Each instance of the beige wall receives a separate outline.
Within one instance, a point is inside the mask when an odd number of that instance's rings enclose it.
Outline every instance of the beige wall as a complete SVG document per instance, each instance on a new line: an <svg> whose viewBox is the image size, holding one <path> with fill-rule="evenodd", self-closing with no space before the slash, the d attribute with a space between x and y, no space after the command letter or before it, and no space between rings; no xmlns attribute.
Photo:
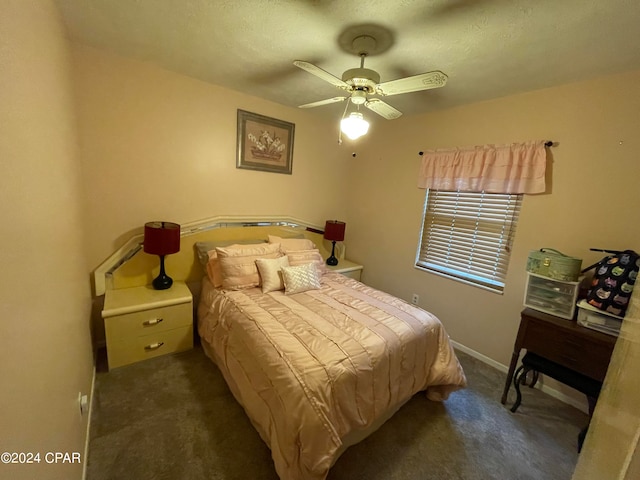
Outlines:
<svg viewBox="0 0 640 480"><path fill-rule="evenodd" d="M89 393L93 366L89 329L90 290L83 246L79 164L76 153L76 132L70 76L70 57L62 26L55 9L49 1L3 0L0 10L0 172L0 217L3 226L0 238L0 390L0 452L41 452L41 463L30 465L0 465L0 477L16 479L69 479L81 477L83 465L50 465L45 462L45 452L80 452L83 461L87 418L80 415L78 392Z"/></svg>
<svg viewBox="0 0 640 480"><path fill-rule="evenodd" d="M525 282L525 265L528 252L541 247L552 247L583 259L586 267L604 255L590 252L589 247L640 250L640 224L637 220L640 200L638 152L640 148L640 71L518 95L421 116L404 117L389 123L388 128L371 137L353 163L348 200L350 225L349 257L364 264L364 281L408 300L414 292L420 294L420 305L438 315L454 340L503 364L508 364L519 322ZM495 294L414 269L414 263L424 202L424 191L416 188L420 151L436 148L508 143L538 139L559 142L548 151L552 164L548 194L525 197L517 231L504 295Z"/></svg>
<svg viewBox="0 0 640 480"><path fill-rule="evenodd" d="M322 225L329 218L346 219L347 168L351 151L337 145L337 129L309 112L286 107L170 72L144 63L126 59L87 47L76 46L74 50L75 70L84 179L87 185L86 204L87 243L90 267L94 268L134 233L139 233L144 223L153 220L166 220L185 223L220 215L286 215ZM293 174L287 175L236 169L236 116L237 108L295 123Z"/></svg>
<svg viewBox="0 0 640 480"><path fill-rule="evenodd" d="M84 46L73 47L82 157L86 194L87 245L90 269L95 267L149 220L158 219L187 222L218 215L286 214L321 224L329 217L347 220L348 257L365 265L364 280L408 300L413 292L420 294L420 304L441 317L453 339L501 363L508 363L518 323L525 281L524 268L528 251L549 246L583 258L585 266L603 256L589 251L589 247L640 248L637 224L629 221L640 199L636 186L639 174L635 154L640 72L619 75L388 122L376 122L370 135L354 145L337 146L334 126L311 113L286 107ZM519 141L548 138L559 143L548 151L551 165L549 194L525 197L504 295L499 295L419 271L413 268L425 193L415 187L421 149ZM240 108L296 123L293 176L235 169L236 111ZM611 172L624 172L609 184L608 196L597 197Z"/></svg>

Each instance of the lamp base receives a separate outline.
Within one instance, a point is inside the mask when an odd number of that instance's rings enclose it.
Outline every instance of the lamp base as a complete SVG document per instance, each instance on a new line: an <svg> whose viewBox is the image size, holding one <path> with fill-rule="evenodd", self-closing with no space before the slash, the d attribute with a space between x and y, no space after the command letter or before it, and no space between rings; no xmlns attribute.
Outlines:
<svg viewBox="0 0 640 480"><path fill-rule="evenodd" d="M153 280L152 284L155 290L162 290L169 289L172 285L173 281L171 277L167 276L165 272L165 268L164 255L160 255L160 271L158 276Z"/></svg>
<svg viewBox="0 0 640 480"><path fill-rule="evenodd" d="M327 265L334 266L338 264L338 260L335 256L331 256L326 259L326 263Z"/></svg>
<svg viewBox="0 0 640 480"><path fill-rule="evenodd" d="M152 283L154 289L158 290L162 290L169 289L172 285L173 281L172 278L166 275L160 275L154 279Z"/></svg>
<svg viewBox="0 0 640 480"><path fill-rule="evenodd" d="M326 264L332 266L334 266L338 264L338 260L335 256L335 247L336 241L332 241L332 249L331 254L326 260Z"/></svg>

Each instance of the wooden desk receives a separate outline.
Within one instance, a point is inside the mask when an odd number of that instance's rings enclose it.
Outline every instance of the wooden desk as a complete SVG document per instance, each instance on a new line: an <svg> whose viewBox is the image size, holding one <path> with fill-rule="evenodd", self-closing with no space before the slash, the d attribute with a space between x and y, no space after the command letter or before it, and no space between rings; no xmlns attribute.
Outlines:
<svg viewBox="0 0 640 480"><path fill-rule="evenodd" d="M502 405L506 403L509 390L511 386L521 350L524 349L546 359L600 382L604 380L614 346L617 338L603 333L580 326L574 321L564 319L528 308L521 311L521 323L518 331L501 401Z"/></svg>

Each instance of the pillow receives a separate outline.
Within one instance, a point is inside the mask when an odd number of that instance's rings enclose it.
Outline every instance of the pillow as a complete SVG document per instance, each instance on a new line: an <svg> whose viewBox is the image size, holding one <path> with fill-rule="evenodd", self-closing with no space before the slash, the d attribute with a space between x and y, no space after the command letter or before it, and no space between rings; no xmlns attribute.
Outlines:
<svg viewBox="0 0 640 480"><path fill-rule="evenodd" d="M245 240L230 240L208 241L195 242L194 246L199 261L205 268L210 260L209 252L214 251L216 247L226 247L234 245L246 245L266 243L266 240L260 239L247 239Z"/></svg>
<svg viewBox="0 0 640 480"><path fill-rule="evenodd" d="M230 241L223 241L221 242L196 242L196 249L198 249L199 260L202 262L199 256L203 253L206 254L207 261L204 264L207 275L210 281L215 288L219 288L222 287L223 276L218 258L217 252L214 245L219 244L229 244ZM262 241L264 243L251 243L245 244L233 243L227 246L229 248L248 248L256 246L259 247L267 244ZM261 242L261 240L246 240L246 242ZM212 250L204 251L205 248L213 248ZM222 247L224 245L218 245Z"/></svg>
<svg viewBox="0 0 640 480"><path fill-rule="evenodd" d="M222 286L222 273L216 250L212 250L208 252L207 256L209 260L205 267L207 275L210 281L215 288L218 288Z"/></svg>
<svg viewBox="0 0 640 480"><path fill-rule="evenodd" d="M286 295L304 292L313 289L320 289L321 287L320 279L314 263L304 264L304 265L285 267L282 268L282 272Z"/></svg>
<svg viewBox="0 0 640 480"><path fill-rule="evenodd" d="M260 278L256 263L257 258L277 258L282 256L280 249L280 244L260 244L240 247L236 246L224 247L217 247L216 250L222 274L222 288L237 290L247 288L255 287L260 285Z"/></svg>
<svg viewBox="0 0 640 480"><path fill-rule="evenodd" d="M327 272L327 268L321 254L320 254L319 250L314 248L315 249L292 251L288 251L286 252L291 266L297 266L312 263L316 266L318 274L321 275Z"/></svg>
<svg viewBox="0 0 640 480"><path fill-rule="evenodd" d="M290 251L309 250L317 248L313 241L305 238L284 238L272 235L268 235L269 243L281 243L281 249L285 254Z"/></svg>
<svg viewBox="0 0 640 480"><path fill-rule="evenodd" d="M282 274L282 267L289 267L288 256L283 256L278 258L272 259L260 258L256 259L256 263L260 277L263 293L267 293L272 291L283 290L284 286Z"/></svg>

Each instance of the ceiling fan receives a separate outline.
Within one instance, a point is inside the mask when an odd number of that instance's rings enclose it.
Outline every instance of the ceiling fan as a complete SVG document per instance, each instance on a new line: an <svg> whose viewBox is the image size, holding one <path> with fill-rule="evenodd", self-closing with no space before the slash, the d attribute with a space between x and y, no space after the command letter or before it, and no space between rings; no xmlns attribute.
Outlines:
<svg viewBox="0 0 640 480"><path fill-rule="evenodd" d="M391 120L399 117L403 114L392 106L377 98L368 98L372 95L389 96L442 87L445 85L448 77L440 71L434 71L380 83L380 75L375 71L364 67L364 62L367 55L376 49L376 39L368 35L362 35L353 39L352 51L360 56L360 67L347 70L343 73L341 79L322 69L308 62L299 60L293 61L294 65L349 93L349 96L339 96L302 105L298 108L310 108L348 100L357 106L362 105L383 117Z"/></svg>

